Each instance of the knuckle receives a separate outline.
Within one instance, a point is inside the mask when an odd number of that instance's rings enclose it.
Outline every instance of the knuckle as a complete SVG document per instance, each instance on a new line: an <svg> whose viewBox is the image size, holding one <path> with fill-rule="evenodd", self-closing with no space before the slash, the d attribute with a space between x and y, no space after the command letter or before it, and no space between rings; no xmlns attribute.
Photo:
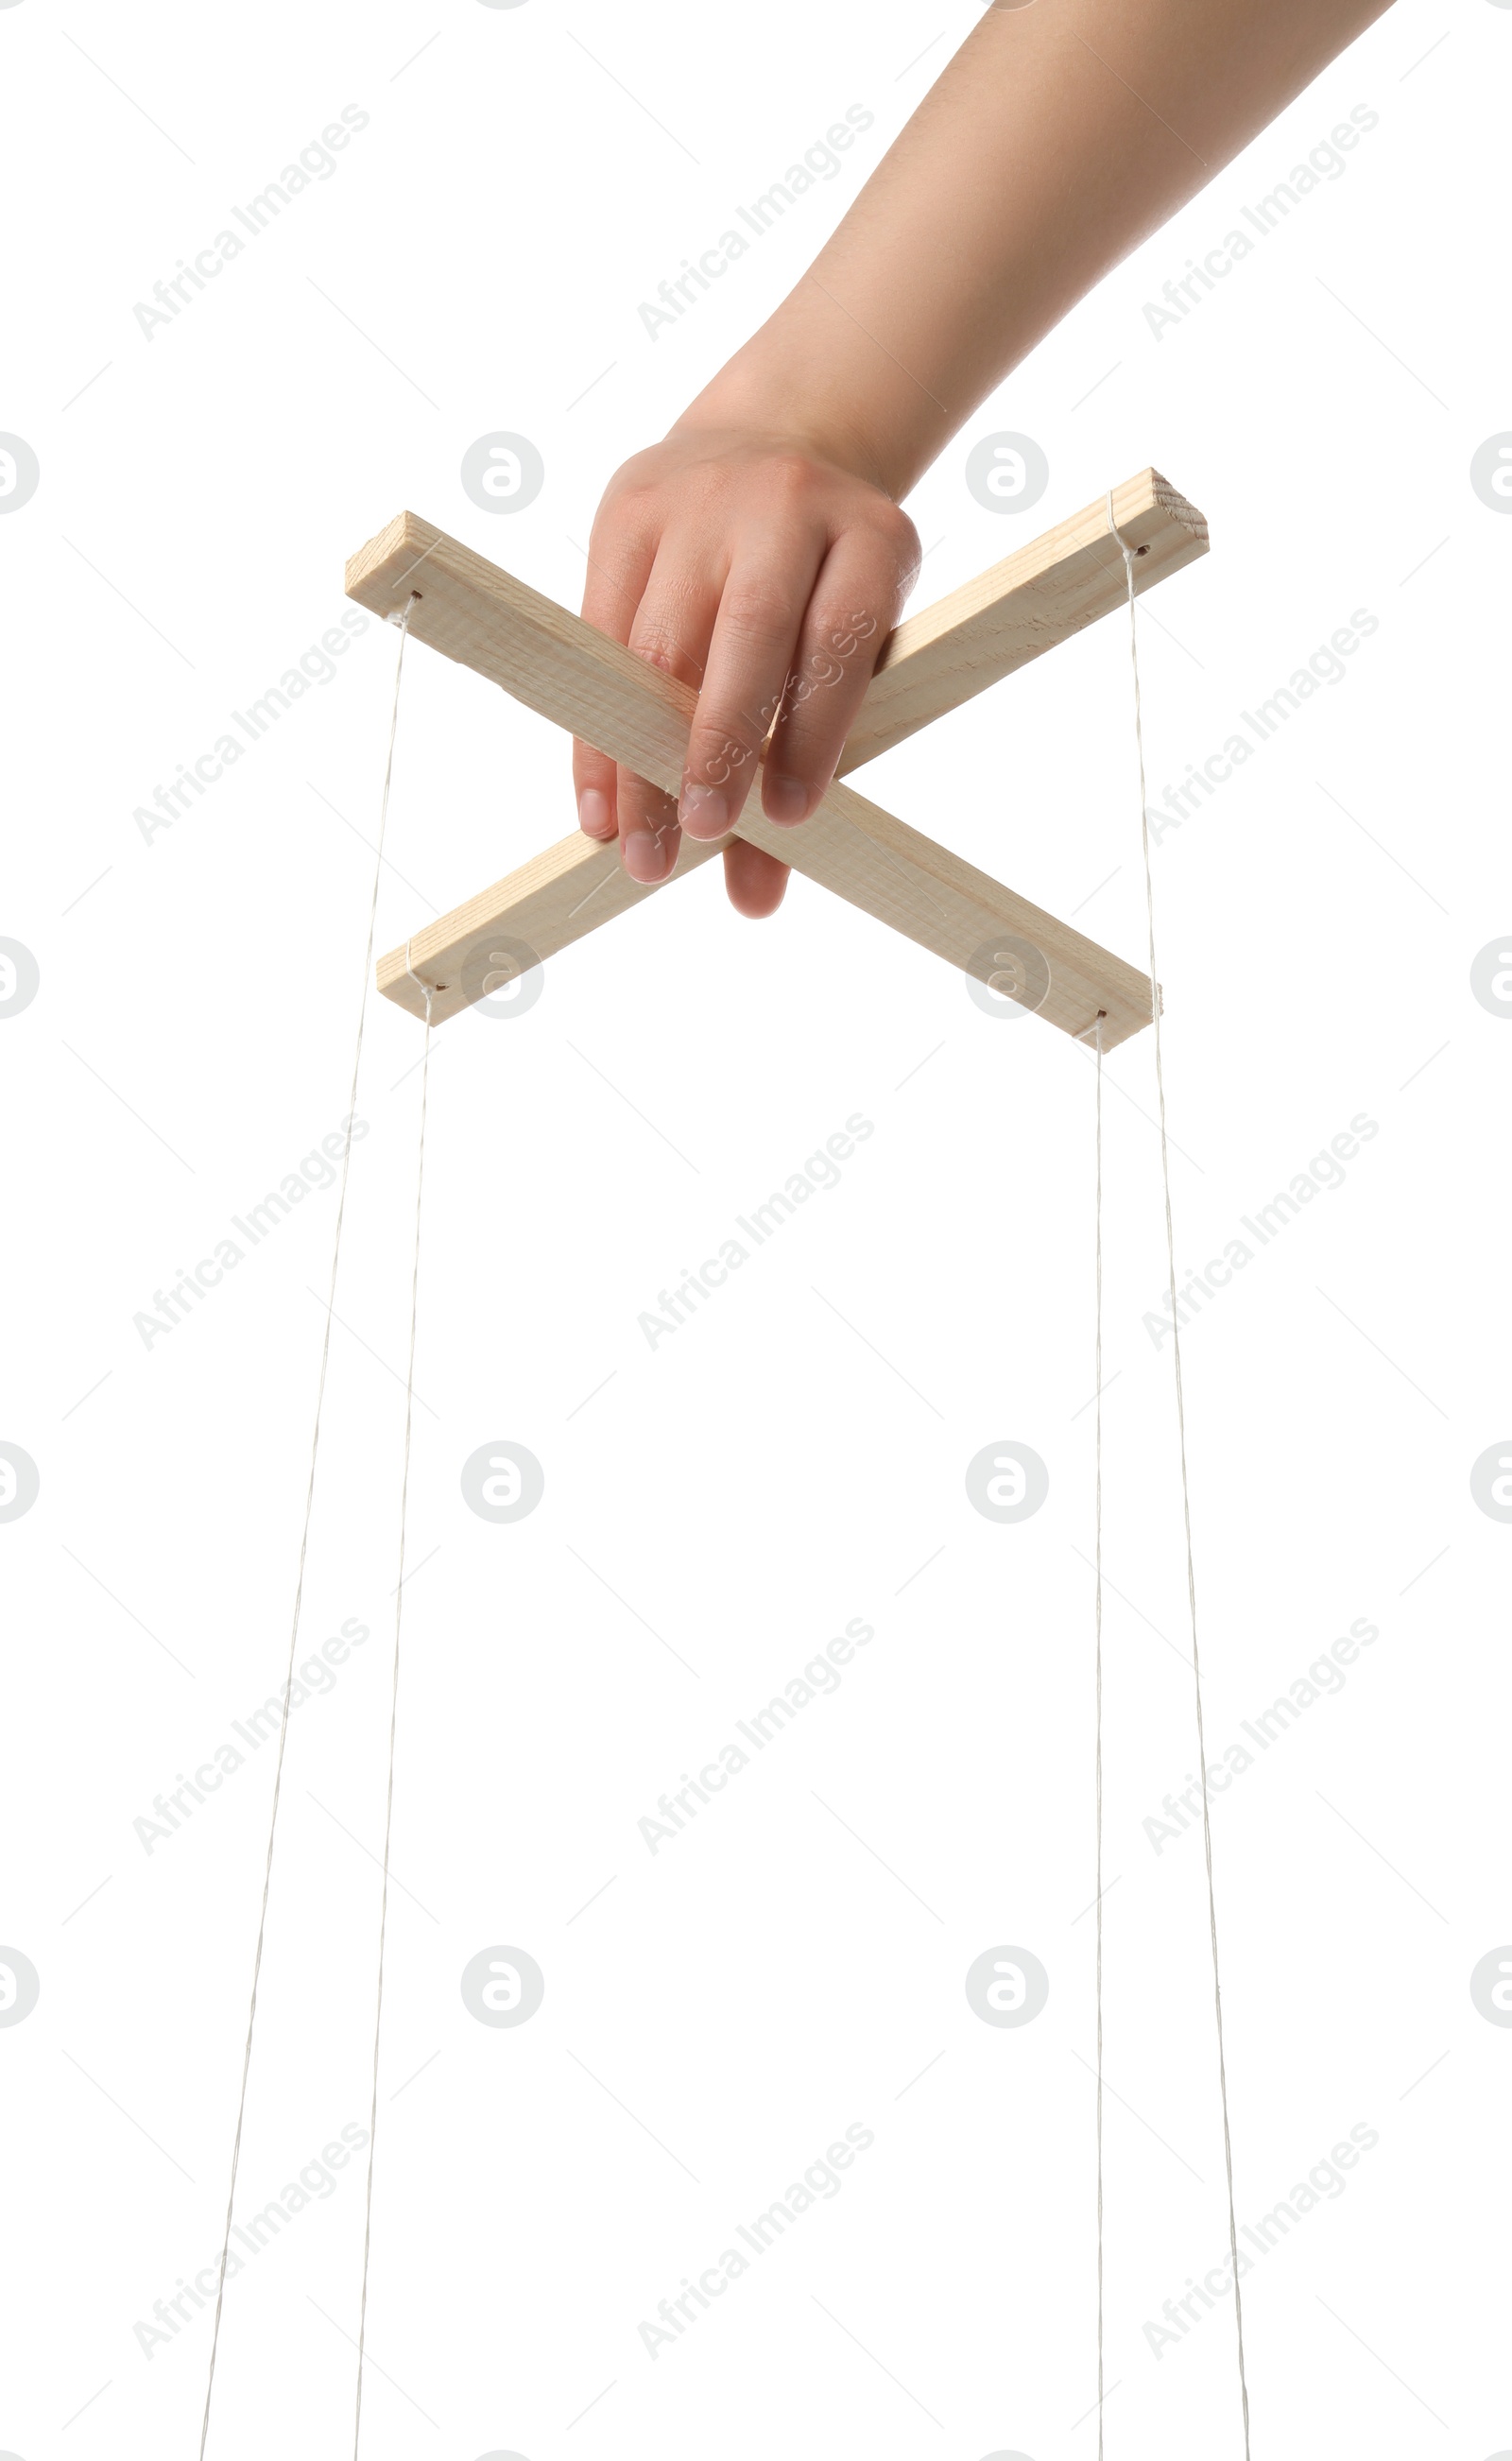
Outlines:
<svg viewBox="0 0 1512 2461"><path fill-rule="evenodd" d="M721 785L751 771L759 745L751 729L734 717L727 722L718 718L695 729L688 749L688 773L703 782Z"/></svg>
<svg viewBox="0 0 1512 2461"><path fill-rule="evenodd" d="M846 728L847 705L841 702L838 695L818 688L803 700L790 702L783 712L784 769L819 764L826 748L842 740Z"/></svg>
<svg viewBox="0 0 1512 2461"><path fill-rule="evenodd" d="M871 675L877 653L893 618L892 591L888 590L880 615L874 594L870 605L858 608L854 599L815 607L805 630L803 650L784 696L782 720L789 737L813 749L841 738Z"/></svg>
<svg viewBox="0 0 1512 2461"><path fill-rule="evenodd" d="M816 464L808 456L794 447L776 452L765 465L766 482L773 491L785 501L801 501L813 493L819 482L820 474Z"/></svg>
<svg viewBox="0 0 1512 2461"><path fill-rule="evenodd" d="M634 636L630 645L636 655L646 663L669 673L674 672L678 657L677 646L666 634L659 632L641 632Z"/></svg>
<svg viewBox="0 0 1512 2461"><path fill-rule="evenodd" d="M808 662L814 671L825 670L832 681L840 678L829 671L838 667L842 673L859 663L868 645L876 640L883 627L874 607L858 607L854 600L817 612Z"/></svg>
<svg viewBox="0 0 1512 2461"><path fill-rule="evenodd" d="M890 542L903 545L912 549L918 546L919 534L912 519L905 509L890 499L884 498L881 503L882 524L884 534Z"/></svg>
<svg viewBox="0 0 1512 2461"><path fill-rule="evenodd" d="M915 577L922 560L922 547L919 533L913 521L902 508L889 503L883 524L884 537L894 558L901 583L905 590Z"/></svg>
<svg viewBox="0 0 1512 2461"><path fill-rule="evenodd" d="M671 629L653 620L643 629L638 626L632 630L629 647L644 662L665 673L676 680L697 686L698 665Z"/></svg>
<svg viewBox="0 0 1512 2461"><path fill-rule="evenodd" d="M721 627L726 627L737 636L764 643L791 640L797 613L790 594L776 583L749 580L731 585L720 604L719 616Z"/></svg>
<svg viewBox="0 0 1512 2461"><path fill-rule="evenodd" d="M623 820L627 817L660 824L676 815L676 800L650 781L629 771L621 769L618 776L618 806Z"/></svg>
<svg viewBox="0 0 1512 2461"><path fill-rule="evenodd" d="M624 471L611 480L596 510L590 532L590 550L596 563L611 564L630 559L644 541L657 533L663 515L664 502L660 486L650 479L628 478Z"/></svg>
<svg viewBox="0 0 1512 2461"><path fill-rule="evenodd" d="M603 503L606 508L619 508L628 504L652 503L658 498L660 489L651 453L648 451L630 456L614 471L604 492Z"/></svg>

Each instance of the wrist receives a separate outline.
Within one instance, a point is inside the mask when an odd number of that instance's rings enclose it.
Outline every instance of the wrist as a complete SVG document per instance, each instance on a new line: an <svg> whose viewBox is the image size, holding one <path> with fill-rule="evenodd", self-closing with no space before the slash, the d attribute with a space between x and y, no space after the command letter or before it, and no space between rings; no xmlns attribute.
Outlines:
<svg viewBox="0 0 1512 2461"><path fill-rule="evenodd" d="M688 405L670 432L674 439L717 433L740 435L776 451L796 450L841 470L898 501L913 479L845 405L825 398L812 384L788 373L797 360L770 368L746 365L743 351Z"/></svg>

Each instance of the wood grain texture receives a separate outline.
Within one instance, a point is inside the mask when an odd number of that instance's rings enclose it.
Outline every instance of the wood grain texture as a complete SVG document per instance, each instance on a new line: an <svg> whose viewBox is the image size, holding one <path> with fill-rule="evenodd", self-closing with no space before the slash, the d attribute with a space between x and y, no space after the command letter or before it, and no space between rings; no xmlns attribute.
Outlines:
<svg viewBox="0 0 1512 2461"><path fill-rule="evenodd" d="M607 921L658 893L670 884L638 885L623 870L616 840L600 845L578 832L543 851L517 870L416 931L412 942L380 957L375 975L378 991L423 1018L424 995L411 973L434 986L432 1019L437 1025L481 997L496 995L513 973L523 969L519 944L536 960L544 961ZM700 845L685 840L674 877L679 879L720 852L722 842Z"/></svg>
<svg viewBox="0 0 1512 2461"><path fill-rule="evenodd" d="M841 757L840 773L846 774L1127 602L1123 553L1109 532L1107 502L1101 499L900 625L889 638ZM1112 491L1115 522L1136 554L1135 582L1137 596L1207 551L1206 521L1155 471L1148 468Z"/></svg>
<svg viewBox="0 0 1512 2461"><path fill-rule="evenodd" d="M1111 1050L1150 1021L1147 975L849 789L837 783L800 831L781 830L756 816L739 832L976 979L1021 984L1023 1003L1070 1034L1086 1035L1104 1013L1103 1049ZM423 982L433 986L432 1020L438 1024L506 982L531 959L544 960L592 928L666 888L637 886L624 873L615 845L596 845L579 833L414 934L413 941L379 959L377 988L417 1016L424 1016ZM721 850L684 840L676 878Z"/></svg>
<svg viewBox="0 0 1512 2461"><path fill-rule="evenodd" d="M678 791L695 697L692 691L417 517L403 513L348 565L347 593L380 615L397 611L415 592L411 631L671 793ZM755 791L736 832L979 979L1017 975L1025 1001L1068 1033L1084 1035L1102 1010L1108 1050L1150 1021L1148 984L1142 974L837 781L800 830L777 830L760 815ZM1123 558L1108 531L1106 503L1091 507L899 628L885 650L840 765L854 768L1124 602ZM541 960L685 876L719 849L685 840L671 881L643 888L624 875L615 845L598 845L576 833L432 924L379 961L378 988L418 1016L425 1005L415 974L437 988L432 1012L437 1023L474 1001L522 963L520 944ZM1146 471L1113 493L1116 522L1139 555L1135 583L1141 589L1205 550L1206 524L1154 471Z"/></svg>

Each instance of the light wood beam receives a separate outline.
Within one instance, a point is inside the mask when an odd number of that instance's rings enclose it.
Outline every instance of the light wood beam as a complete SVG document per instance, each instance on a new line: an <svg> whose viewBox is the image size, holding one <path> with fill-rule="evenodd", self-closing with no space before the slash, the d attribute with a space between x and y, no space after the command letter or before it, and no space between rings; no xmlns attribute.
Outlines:
<svg viewBox="0 0 1512 2461"><path fill-rule="evenodd" d="M1107 499L1100 499L925 610L905 619L890 636L841 756L840 773L846 774L1126 603L1127 588L1122 551L1109 532ZM1112 491L1114 520L1136 555L1135 583L1137 596L1208 551L1207 522L1157 471L1147 468Z"/></svg>
<svg viewBox="0 0 1512 2461"><path fill-rule="evenodd" d="M417 517L403 513L348 565L347 593L380 615L395 611L415 592L411 631L672 794L680 785L694 693ZM991 943L1009 937L1042 952L1051 984L1041 999L1038 967L1029 961L1027 996L1052 1023L1083 1035L1102 1010L1106 1049L1149 1022L1148 982L1133 968L837 781L801 829L775 829L760 814L756 791L735 831L980 979L1005 969ZM841 764L858 766L1121 603L1126 590L1122 556L1108 532L1106 503L1091 507L899 628L886 648ZM648 888L628 880L616 851L575 833L414 936L407 964L437 989L432 1011L437 1023L479 996L490 974L490 942L523 942L542 959L694 869L719 849L684 841L672 880ZM1114 519L1137 552L1136 588L1147 587L1206 548L1205 524L1154 471L1114 491ZM399 949L379 961L378 988L419 1016L424 1002Z"/></svg>

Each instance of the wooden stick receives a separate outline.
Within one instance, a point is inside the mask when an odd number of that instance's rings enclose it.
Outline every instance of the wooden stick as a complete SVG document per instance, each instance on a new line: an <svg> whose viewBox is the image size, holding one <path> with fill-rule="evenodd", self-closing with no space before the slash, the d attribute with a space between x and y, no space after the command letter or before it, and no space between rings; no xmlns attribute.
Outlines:
<svg viewBox="0 0 1512 2461"><path fill-rule="evenodd" d="M1148 976L844 786L836 784L801 831L777 829L756 815L739 832L982 982L993 984L1074 1036L1089 1036L1099 1011L1104 1016L1103 1048L1110 1050L1150 1022ZM415 978L434 986L433 1021L438 1024L583 935L594 925L655 894L667 884L637 885L623 871L616 844L597 845L580 834L548 849L504 880L429 925L378 961L377 988L420 1017L425 998ZM703 864L721 847L684 840L677 874Z"/></svg>
<svg viewBox="0 0 1512 2461"><path fill-rule="evenodd" d="M680 786L694 693L415 516L402 514L348 566L347 592L377 613L393 612L415 593L411 631L672 794ZM736 831L979 978L1018 976L1019 995L1066 1031L1084 1035L1101 1010L1108 1050L1149 1020L1148 983L1139 972L837 782L801 829L777 830L762 818L755 792ZM1107 504L1089 509L901 628L884 653L841 765L855 767L1118 604L1125 593L1122 557L1107 532ZM493 957L484 941L522 942L543 959L661 888L637 886L624 875L617 852L575 834L430 926L379 962L378 988L418 1015L424 1005L410 970L437 987L433 1014L437 1023L481 995ZM1114 493L1114 519L1139 554L1136 587L1147 586L1205 549L1205 524L1155 473L1147 472ZM674 880L719 849L684 840ZM990 949L1007 936L1033 953Z"/></svg>
<svg viewBox="0 0 1512 2461"><path fill-rule="evenodd" d="M1105 498L1074 516L899 626L887 642L840 762L841 775L847 773L1127 602L1123 553L1110 534ZM1116 526L1136 551L1136 594L1173 574L1208 550L1206 520L1151 468L1112 490Z"/></svg>

